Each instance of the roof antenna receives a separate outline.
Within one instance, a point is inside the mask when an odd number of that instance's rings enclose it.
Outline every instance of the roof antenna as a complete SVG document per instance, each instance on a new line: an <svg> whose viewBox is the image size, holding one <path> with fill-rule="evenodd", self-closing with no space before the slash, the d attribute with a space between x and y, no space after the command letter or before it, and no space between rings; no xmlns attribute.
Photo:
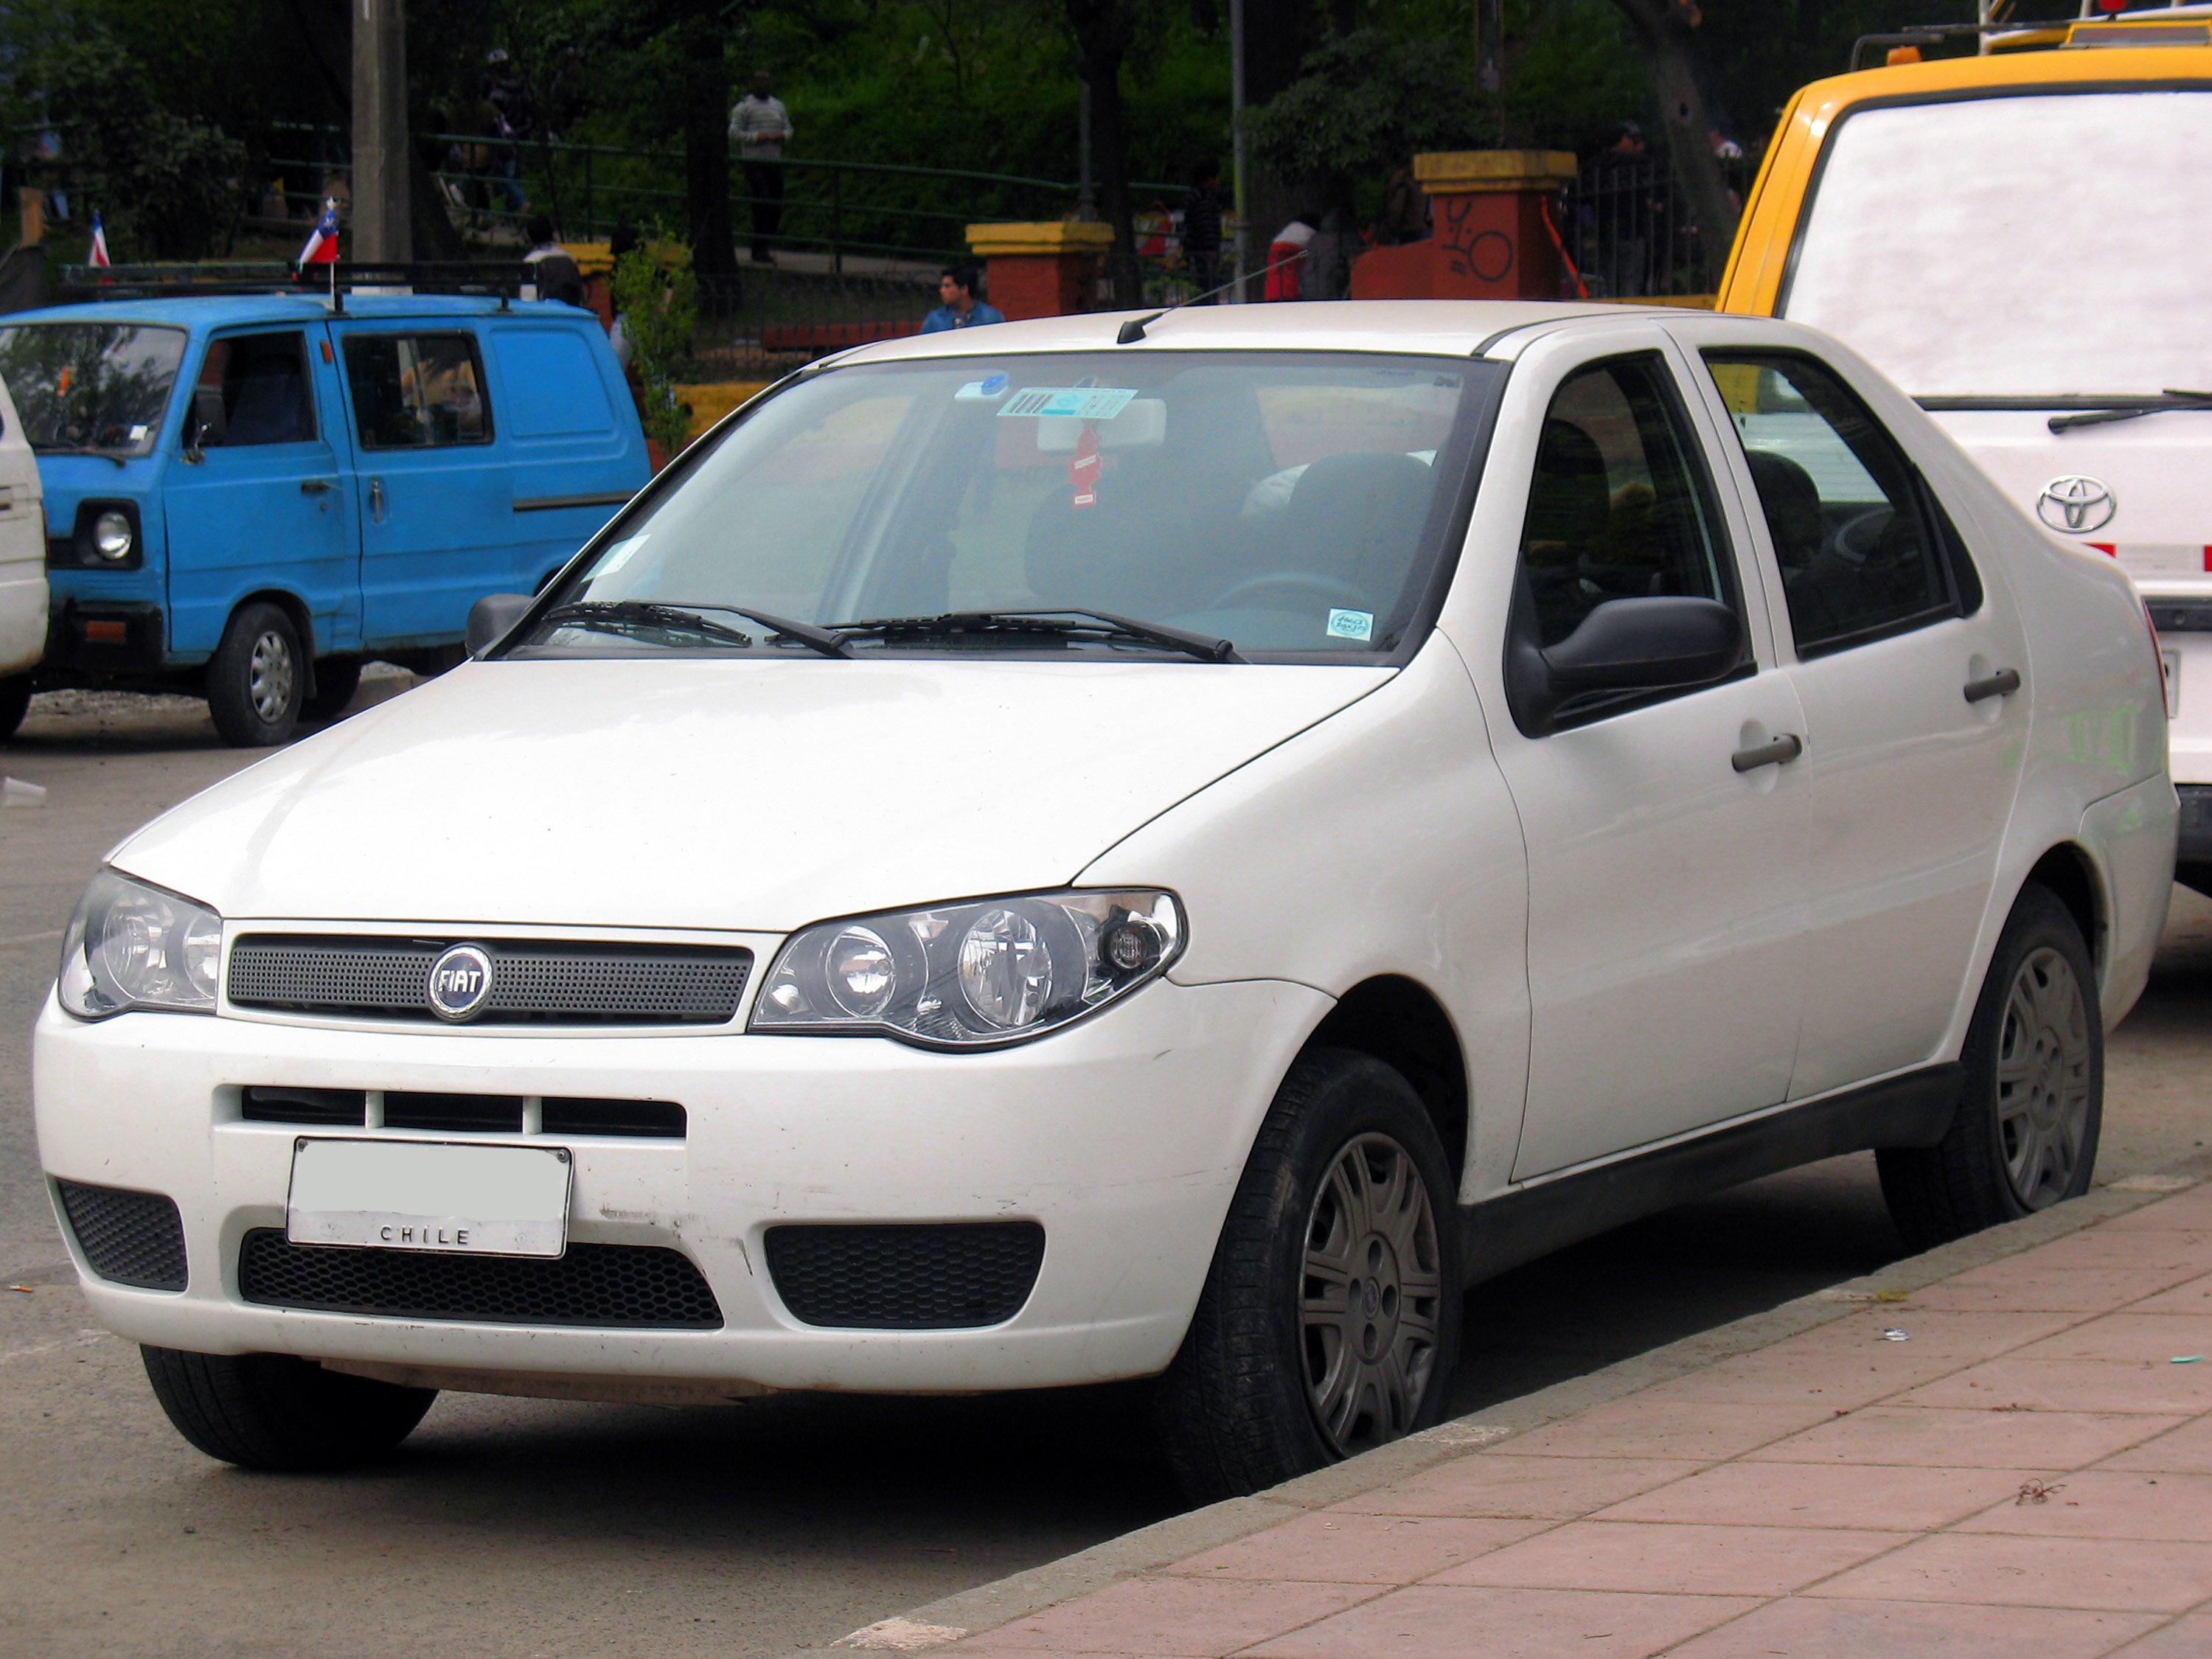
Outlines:
<svg viewBox="0 0 2212 1659"><path fill-rule="evenodd" d="M1213 297L1249 279L1248 276L1239 276L1204 293L1188 296L1163 309L1122 323L1117 332L1115 343L1124 345L1146 340L1147 327L1171 312ZM1304 258L1308 250L1302 248L1286 258L1269 264L1259 275L1264 277Z"/></svg>

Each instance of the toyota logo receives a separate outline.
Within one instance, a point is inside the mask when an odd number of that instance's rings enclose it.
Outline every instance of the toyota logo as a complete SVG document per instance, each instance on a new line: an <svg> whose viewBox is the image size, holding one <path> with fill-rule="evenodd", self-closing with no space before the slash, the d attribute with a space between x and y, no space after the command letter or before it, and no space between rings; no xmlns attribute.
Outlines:
<svg viewBox="0 0 2212 1659"><path fill-rule="evenodd" d="M2111 522L2118 506L2110 488L2096 478L2082 476L2069 476L2056 478L2044 487L2037 503L2038 515L2047 526L2072 535L2094 532Z"/></svg>
<svg viewBox="0 0 2212 1659"><path fill-rule="evenodd" d="M474 1019L484 1010L492 991L493 969L488 952L478 945L466 944L453 945L439 956L430 968L426 984L426 998L431 1012L441 1020L459 1024Z"/></svg>

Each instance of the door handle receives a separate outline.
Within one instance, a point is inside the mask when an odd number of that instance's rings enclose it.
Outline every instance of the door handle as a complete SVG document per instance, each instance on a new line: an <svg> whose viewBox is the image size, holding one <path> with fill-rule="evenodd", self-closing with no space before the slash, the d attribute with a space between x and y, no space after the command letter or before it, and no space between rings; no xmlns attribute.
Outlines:
<svg viewBox="0 0 2212 1659"><path fill-rule="evenodd" d="M301 480L299 487L302 494L318 494L326 492L333 487L331 479L311 477Z"/></svg>
<svg viewBox="0 0 2212 1659"><path fill-rule="evenodd" d="M2005 667L1984 678L1970 681L1963 687L1965 700L1972 705L1994 696L2008 696L2021 689L2021 678L2017 670Z"/></svg>
<svg viewBox="0 0 2212 1659"><path fill-rule="evenodd" d="M370 503L373 519L377 522L381 523L385 515L385 490L380 478L372 478L370 484Z"/></svg>
<svg viewBox="0 0 2212 1659"><path fill-rule="evenodd" d="M1795 734L1783 733L1765 743L1739 750L1733 755L1731 763L1735 770L1741 775L1765 766L1783 764L1798 758L1803 749L1802 739Z"/></svg>

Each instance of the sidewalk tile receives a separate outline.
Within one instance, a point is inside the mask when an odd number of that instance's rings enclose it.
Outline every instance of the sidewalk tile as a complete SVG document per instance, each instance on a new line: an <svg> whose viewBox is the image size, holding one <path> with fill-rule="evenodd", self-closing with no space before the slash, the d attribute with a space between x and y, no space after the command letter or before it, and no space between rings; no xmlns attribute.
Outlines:
<svg viewBox="0 0 2212 1659"><path fill-rule="evenodd" d="M1166 1571L1179 1576L1237 1580L1278 1580L1398 1584L1413 1583L1554 1524L1549 1520L1476 1518L1421 1516L1379 1516L1329 1511L1310 1514L1181 1562Z"/></svg>
<svg viewBox="0 0 2212 1659"><path fill-rule="evenodd" d="M2155 1623L2155 1615L1893 1601L1836 1601L1792 1597L1765 1607L1671 1651L1668 1659L1762 1659L1782 1653L1809 1659L2094 1659Z"/></svg>
<svg viewBox="0 0 2212 1659"><path fill-rule="evenodd" d="M1690 1460L1504 1457L1480 1452L1431 1468L1407 1479L1333 1506L1333 1512L1569 1519L1693 1474L1701 1465Z"/></svg>
<svg viewBox="0 0 2212 1659"><path fill-rule="evenodd" d="M1778 1595L1836 1573L1909 1540L1906 1533L1776 1527L1696 1525L1591 1521L1573 1522L1450 1569L1427 1581L1433 1583L1759 1596Z"/></svg>
<svg viewBox="0 0 2212 1659"><path fill-rule="evenodd" d="M2026 1467L2068 1469L2086 1466L2150 1438L2184 1419L2136 1414L1927 1408L1877 1405L1829 1421L1745 1455L1748 1461L1840 1464L2014 1468Z"/></svg>
<svg viewBox="0 0 2212 1659"><path fill-rule="evenodd" d="M1644 1659L1754 1607L1757 1601L1741 1598L1419 1585L1400 1590L1254 1650L1249 1659Z"/></svg>
<svg viewBox="0 0 2212 1659"><path fill-rule="evenodd" d="M2202 1659L2212 1651L2212 1614L2198 1613L2181 1619L2117 1651L2112 1659Z"/></svg>
<svg viewBox="0 0 2212 1659"><path fill-rule="evenodd" d="M2212 1545L2087 1538L2045 1538L1948 1533L1929 1537L1804 1592L1807 1596L1985 1603L2005 1607L2035 1606L2171 1613L2187 1611L2212 1593Z"/></svg>
<svg viewBox="0 0 2212 1659"><path fill-rule="evenodd" d="M1302 1626L1383 1591L1371 1585L1195 1581L1173 1577L1138 1577L1122 1581L984 1633L978 1649L1096 1652L1212 1659Z"/></svg>
<svg viewBox="0 0 2212 1659"><path fill-rule="evenodd" d="M1960 1310L1906 1308L1892 1305L1847 1316L1758 1352L1762 1355L1842 1354L1868 1357L1871 1364L1918 1360L1934 1353L1961 1362L1994 1357L2025 1347L2078 1322L2069 1310ZM1908 1331L1905 1342L1885 1341L1883 1333L1896 1328Z"/></svg>
<svg viewBox="0 0 2212 1659"><path fill-rule="evenodd" d="M1722 1411L1709 1401L1680 1399L1654 1389L1602 1405L1501 1443L1490 1455L1505 1456L1653 1457L1692 1459L1705 1463L1738 1455L1833 1417L1833 1407L1818 1401L1764 1404L1735 1404Z"/></svg>
<svg viewBox="0 0 2212 1659"><path fill-rule="evenodd" d="M2019 1470L1899 1467L1844 1468L1804 1463L1729 1463L1601 1510L1594 1519L1715 1524L1919 1531L1948 1524L2014 1496L2030 1474Z"/></svg>
<svg viewBox="0 0 2212 1659"><path fill-rule="evenodd" d="M2007 1356L1913 1389L1896 1403L1912 1406L2053 1411L2099 1411L2195 1416L2212 1410L2212 1360L2193 1365L2126 1364L2119 1361L2033 1359Z"/></svg>
<svg viewBox="0 0 2212 1659"><path fill-rule="evenodd" d="M2011 1501L1958 1523L1954 1530L1961 1532L2153 1540L2212 1543L2212 1476L2079 1469L2052 1484L2059 1488L2041 1503Z"/></svg>
<svg viewBox="0 0 2212 1659"><path fill-rule="evenodd" d="M1912 1292L1909 1302L1894 1305L1898 1312L1908 1314L1920 1308L1942 1311L2053 1311L2097 1314L2137 1304L2143 1297L2161 1293L2175 1281L2171 1271L2142 1274L2075 1271L2051 1272L1969 1283L1963 1278L1942 1281Z"/></svg>
<svg viewBox="0 0 2212 1659"><path fill-rule="evenodd" d="M2212 1418L2200 1418L2103 1462L2102 1468L2163 1474L2212 1474Z"/></svg>
<svg viewBox="0 0 2212 1659"><path fill-rule="evenodd" d="M2201 1316L2131 1310L2087 1321L2024 1347L2010 1357L2024 1360L2098 1359L2156 1364L2170 1363L2175 1355L2212 1355L2212 1310Z"/></svg>
<svg viewBox="0 0 2212 1659"><path fill-rule="evenodd" d="M2182 1277L2194 1277L2212 1270L2212 1229L2142 1229L2123 1231L2097 1224L1959 1276L1962 1279L1996 1279L2008 1272L2018 1276L2057 1271L2108 1270L2124 1273L2173 1273Z"/></svg>
<svg viewBox="0 0 2212 1659"><path fill-rule="evenodd" d="M2187 1282L2133 1304L2128 1312L2163 1314L2176 1313L2212 1314L2212 1274Z"/></svg>
<svg viewBox="0 0 2212 1659"><path fill-rule="evenodd" d="M2165 1229L2212 1231L2212 1182L2200 1182L2197 1186L2100 1224L2114 1230Z"/></svg>
<svg viewBox="0 0 2212 1659"><path fill-rule="evenodd" d="M1771 1350L1742 1354L1643 1390L1643 1397L1656 1403L1682 1402L1733 1409L1741 1406L1811 1406L1833 1412L1857 1408L1957 1369L1962 1362L1945 1359L1934 1364L1906 1360L1899 1352L1911 1344L1869 1344L1867 1348L1892 1350L1886 1353L1869 1352L1863 1364L1832 1350L1776 1356Z"/></svg>

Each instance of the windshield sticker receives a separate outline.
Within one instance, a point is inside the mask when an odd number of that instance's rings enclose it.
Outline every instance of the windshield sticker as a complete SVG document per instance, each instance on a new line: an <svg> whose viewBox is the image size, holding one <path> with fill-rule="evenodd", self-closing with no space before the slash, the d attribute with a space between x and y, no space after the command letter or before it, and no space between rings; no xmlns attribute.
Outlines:
<svg viewBox="0 0 2212 1659"><path fill-rule="evenodd" d="M1083 427L1076 449L1069 466L1069 476L1072 489L1071 507L1079 509L1093 507L1097 501L1097 486L1103 467L1095 431L1087 424Z"/></svg>
<svg viewBox="0 0 2212 1659"><path fill-rule="evenodd" d="M1326 632L1330 637L1366 641L1372 638L1373 614L1364 611L1333 609L1328 612Z"/></svg>
<svg viewBox="0 0 2212 1659"><path fill-rule="evenodd" d="M1092 421L1103 421L1115 418L1137 396L1136 390L1098 387L1060 388L1025 386L1014 393L999 410L999 417L1070 417Z"/></svg>
<svg viewBox="0 0 2212 1659"><path fill-rule="evenodd" d="M605 577L618 572L625 566L649 538L651 532L641 533L612 544L588 574L592 578Z"/></svg>
<svg viewBox="0 0 2212 1659"><path fill-rule="evenodd" d="M993 401L1003 396L1009 388L1010 380L1007 374L1001 373L994 374L985 379L963 384L956 392L954 399L966 401Z"/></svg>

